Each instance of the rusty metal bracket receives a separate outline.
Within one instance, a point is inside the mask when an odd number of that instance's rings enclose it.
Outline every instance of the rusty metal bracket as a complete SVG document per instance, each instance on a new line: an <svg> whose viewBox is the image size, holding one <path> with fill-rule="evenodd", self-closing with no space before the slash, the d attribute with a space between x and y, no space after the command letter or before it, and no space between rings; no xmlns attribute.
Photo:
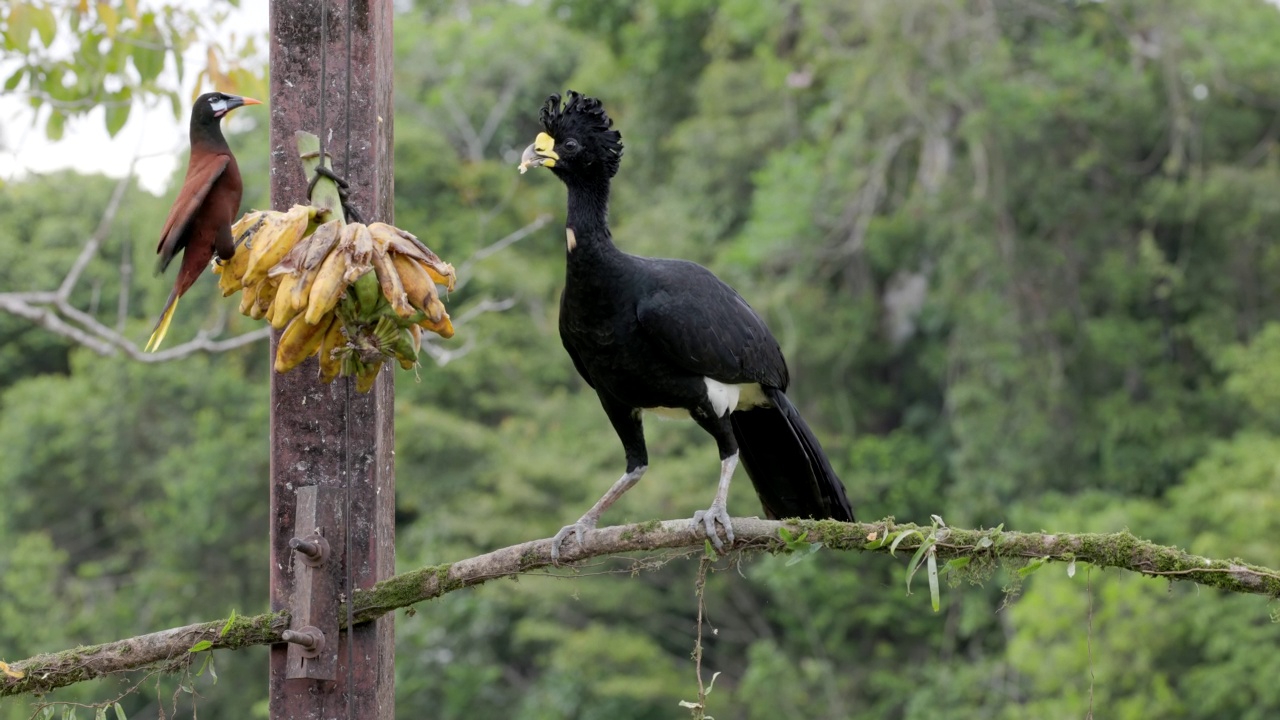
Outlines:
<svg viewBox="0 0 1280 720"><path fill-rule="evenodd" d="M343 491L339 488L308 486L299 488L296 493L296 530L309 534L289 540L289 546L295 550L292 557L293 585L288 599L292 628L283 633L283 638L288 644L286 679L334 680L337 676L338 644L338 597L341 590L342 544L336 544L336 552L324 536L343 537Z"/></svg>

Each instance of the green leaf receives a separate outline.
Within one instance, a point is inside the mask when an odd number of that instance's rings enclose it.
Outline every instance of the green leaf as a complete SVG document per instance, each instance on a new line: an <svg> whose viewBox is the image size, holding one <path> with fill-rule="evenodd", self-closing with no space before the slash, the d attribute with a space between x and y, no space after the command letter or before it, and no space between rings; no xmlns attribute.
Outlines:
<svg viewBox="0 0 1280 720"><path fill-rule="evenodd" d="M123 708L118 701L113 706L114 711L116 716L116 720L127 720L127 716Z"/></svg>
<svg viewBox="0 0 1280 720"><path fill-rule="evenodd" d="M783 526L778 529L779 536L785 544L789 544L795 541L795 537L787 527Z"/></svg>
<svg viewBox="0 0 1280 720"><path fill-rule="evenodd" d="M906 583L907 593L910 594L910 586L912 578L919 568L926 555L932 551L937 539L931 536L923 541L921 545L913 556L908 565L906 576Z"/></svg>
<svg viewBox="0 0 1280 720"><path fill-rule="evenodd" d="M938 575L939 575L936 559L936 548L931 548L927 556L927 566L932 608L935 613L940 612L940 595Z"/></svg>
<svg viewBox="0 0 1280 720"><path fill-rule="evenodd" d="M64 134L65 116L55 109L51 113L45 129L47 138L52 141L56 141L61 140Z"/></svg>
<svg viewBox="0 0 1280 720"><path fill-rule="evenodd" d="M1033 559L1017 571L1020 578L1021 577L1026 577L1038 570L1045 564L1048 559L1047 557L1042 557Z"/></svg>
<svg viewBox="0 0 1280 720"><path fill-rule="evenodd" d="M957 557L947 561L941 569L940 574L944 575L950 572L959 570L965 567L971 562L972 558L968 557Z"/></svg>
<svg viewBox="0 0 1280 720"><path fill-rule="evenodd" d="M163 70L166 53L164 38L160 30L156 27L154 14L149 12L144 14L138 34L137 43L133 49L132 56L135 67L138 71L143 83L153 82Z"/></svg>
<svg viewBox="0 0 1280 720"><path fill-rule="evenodd" d="M113 137L119 133L126 123L130 114L132 103L126 99L121 101L108 103L105 108L106 126L109 135ZM129 94L127 87L123 94Z"/></svg>
<svg viewBox="0 0 1280 720"><path fill-rule="evenodd" d="M107 720L106 713L106 706L98 706L95 711L95 720Z"/></svg>
<svg viewBox="0 0 1280 720"><path fill-rule="evenodd" d="M210 649L212 645L211 641L207 640L201 640L192 646L189 650L190 653L195 653Z"/></svg>
<svg viewBox="0 0 1280 720"><path fill-rule="evenodd" d="M236 611L234 607L228 619L221 630L220 629L219 637L225 637L236 619L237 615Z"/></svg>
<svg viewBox="0 0 1280 720"><path fill-rule="evenodd" d="M990 536L982 536L977 543L977 548L983 549L991 547L994 543Z"/></svg>
<svg viewBox="0 0 1280 720"><path fill-rule="evenodd" d="M57 20L51 7L47 6L31 7L31 24L37 32L43 45L47 48L51 45L55 36L57 27Z"/></svg>
<svg viewBox="0 0 1280 720"><path fill-rule="evenodd" d="M914 534L924 538L923 534L918 530L905 530L896 532L896 537L893 541L890 547L890 554L894 555L899 544L907 537Z"/></svg>
<svg viewBox="0 0 1280 720"><path fill-rule="evenodd" d="M792 553L786 562L784 566L791 566L807 559L823 547L823 543L817 542L815 543L804 543L805 547L801 550Z"/></svg>
<svg viewBox="0 0 1280 720"><path fill-rule="evenodd" d="M205 671L210 665L210 661L212 657L212 652L205 655L204 660L199 668L195 674L196 678L202 676Z"/></svg>
<svg viewBox="0 0 1280 720"><path fill-rule="evenodd" d="M24 54L28 52L30 47L30 36L33 26L30 16L31 8L27 3L19 2L12 5L7 20L7 47Z"/></svg>

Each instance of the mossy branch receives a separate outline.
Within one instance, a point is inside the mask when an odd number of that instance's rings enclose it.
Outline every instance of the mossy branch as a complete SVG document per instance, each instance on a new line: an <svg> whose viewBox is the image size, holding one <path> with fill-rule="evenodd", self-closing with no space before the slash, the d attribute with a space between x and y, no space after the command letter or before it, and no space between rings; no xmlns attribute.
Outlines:
<svg viewBox="0 0 1280 720"><path fill-rule="evenodd" d="M933 540L939 559L966 557L991 561L1021 562L1034 559L1070 561L1193 583L1236 593L1280 597L1280 572L1235 560L1210 559L1140 539L1128 532L1101 534L1059 534L944 528L895 523L892 519L870 523L843 523L832 521L774 521L743 517L733 521L736 536L735 551L783 552L788 549L778 530L784 527L809 543L820 542L833 550L889 553L886 534L907 531L896 550L904 563L927 536ZM199 641L208 640L212 649L230 649L281 642L280 634L290 626L287 612L236 618L223 634L226 619L182 627L118 641L41 655L8 665L10 673L0 672L0 697L45 692L93 678L147 668L178 671L196 656L188 650ZM519 544L453 563L420 568L391 578L354 593L354 619L357 624L374 620L394 610L492 580L550 567L550 539ZM565 563L619 554L667 549L702 550L706 537L687 520L656 521L603 528L587 533L585 549L570 541L562 550ZM345 627L346 608L340 605L338 613Z"/></svg>

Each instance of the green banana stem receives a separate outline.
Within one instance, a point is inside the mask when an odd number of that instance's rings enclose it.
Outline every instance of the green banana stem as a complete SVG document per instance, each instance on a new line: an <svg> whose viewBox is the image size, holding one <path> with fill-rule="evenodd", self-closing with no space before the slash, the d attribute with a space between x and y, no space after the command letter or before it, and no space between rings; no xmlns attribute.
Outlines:
<svg viewBox="0 0 1280 720"><path fill-rule="evenodd" d="M316 183L311 195L310 201L313 206L321 208L328 213L327 219L337 219L345 223L345 216L342 206L338 186L332 179L322 176ZM303 131L295 131L295 138L302 163L305 177L310 181L320 163L319 153L320 149L319 138L314 134ZM327 156L324 163L326 168L332 169Z"/></svg>

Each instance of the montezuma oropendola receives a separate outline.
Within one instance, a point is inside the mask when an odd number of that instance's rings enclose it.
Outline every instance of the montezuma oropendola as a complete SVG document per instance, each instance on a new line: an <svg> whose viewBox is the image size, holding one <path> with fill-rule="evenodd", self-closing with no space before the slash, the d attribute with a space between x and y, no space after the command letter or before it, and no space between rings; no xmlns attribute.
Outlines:
<svg viewBox="0 0 1280 720"><path fill-rule="evenodd" d="M709 508L695 513L693 520L717 549L724 550L716 525L720 525L729 544L735 540L726 504L730 481L740 459L769 518L811 517L853 521L853 513L843 485L817 439L786 394L790 376L780 347L761 318L736 291L703 267L690 261L635 256L616 247L607 221L611 179L619 168L623 149L620 136L599 101L570 91L562 107L560 95L550 95L540 113L543 131L523 153L519 168L546 167L567 186L566 277L559 317L561 339L577 371L595 391L622 444L627 472L576 522L561 529L552 540L552 561L558 561L561 543L572 534L582 543L584 531L595 527L602 513L641 478L648 464L641 411L691 418L716 440L721 461L718 489Z"/></svg>
<svg viewBox="0 0 1280 720"><path fill-rule="evenodd" d="M189 129L191 149L188 167L184 182L167 217L157 249L159 256L156 273L162 273L178 252L184 252L173 290L146 346L147 351L157 350L168 329L179 298L190 289L216 253L220 261L230 260L236 250L230 229L238 212L242 194L242 182L237 163L222 133L219 121L232 110L245 105L261 104L259 100L217 92L202 94L193 105Z"/></svg>

